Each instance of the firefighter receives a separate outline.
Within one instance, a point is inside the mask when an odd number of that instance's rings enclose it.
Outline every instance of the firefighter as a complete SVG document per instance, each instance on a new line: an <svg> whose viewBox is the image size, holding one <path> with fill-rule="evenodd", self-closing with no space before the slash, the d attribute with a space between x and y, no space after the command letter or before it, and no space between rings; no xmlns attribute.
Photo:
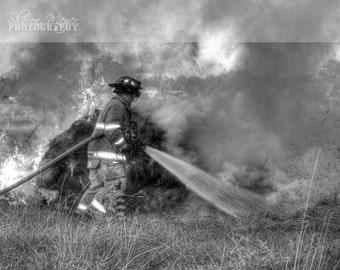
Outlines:
<svg viewBox="0 0 340 270"><path fill-rule="evenodd" d="M103 216L113 213L119 217L124 217L125 213L124 196L127 186L126 165L126 157L124 153L128 150L131 140L135 139L130 124L131 110L130 106L132 102L140 96L142 87L140 81L130 77L121 77L115 83L109 84L116 96L109 101L99 115L92 135L102 134L105 135L89 143L88 150L88 162L90 186L82 197L75 212L83 216L91 215L90 216L96 215Z"/></svg>

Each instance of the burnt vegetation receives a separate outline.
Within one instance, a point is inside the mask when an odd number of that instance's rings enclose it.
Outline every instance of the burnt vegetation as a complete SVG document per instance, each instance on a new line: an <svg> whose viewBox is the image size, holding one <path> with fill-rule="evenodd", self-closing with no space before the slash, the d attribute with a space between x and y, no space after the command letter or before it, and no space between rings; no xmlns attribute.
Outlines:
<svg viewBox="0 0 340 270"><path fill-rule="evenodd" d="M129 211L148 211L167 210L174 207L184 200L187 194L186 189L171 175L164 169L146 155L144 151L145 146L153 147L161 150L165 141L166 132L150 118L146 118L134 112L131 119L137 124L138 142L131 147L127 154L129 160L128 171L128 178L130 182L127 192L127 202ZM74 207L89 184L88 177L89 171L87 168L87 145L76 151L66 158L43 173L37 178L36 182L39 189L58 191L59 195L55 203L62 204L68 207ZM56 157L81 141L91 136L99 111L92 114L75 121L69 129L52 139L47 146L47 150L42 159L41 165Z"/></svg>

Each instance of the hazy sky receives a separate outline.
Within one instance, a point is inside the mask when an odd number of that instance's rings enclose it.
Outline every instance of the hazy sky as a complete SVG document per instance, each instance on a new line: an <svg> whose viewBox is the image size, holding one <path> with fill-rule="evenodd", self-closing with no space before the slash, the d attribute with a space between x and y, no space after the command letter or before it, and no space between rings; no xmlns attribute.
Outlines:
<svg viewBox="0 0 340 270"><path fill-rule="evenodd" d="M112 42L201 42L214 36L219 36L226 42L338 42L340 37L340 31L338 26L340 21L339 10L340 2L335 0L326 0L322 1L314 0L229 0L225 1L215 0L189 0L185 1L177 0L170 1L140 0L123 1L119 0L103 0L97 1L85 0L61 1L41 0L3 0L0 5L0 28L1 42L39 41ZM8 21L14 18L23 17L30 19L38 19L43 23L52 16L68 19L78 19L79 26L76 31L59 34L44 32L21 32L9 31ZM28 15L21 12L25 10L30 10Z"/></svg>

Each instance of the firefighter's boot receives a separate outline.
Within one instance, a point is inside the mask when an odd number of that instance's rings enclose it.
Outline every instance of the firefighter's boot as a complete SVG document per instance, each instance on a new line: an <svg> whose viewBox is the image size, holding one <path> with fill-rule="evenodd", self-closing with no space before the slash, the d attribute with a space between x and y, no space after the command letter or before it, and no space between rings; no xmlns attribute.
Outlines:
<svg viewBox="0 0 340 270"><path fill-rule="evenodd" d="M125 194L121 191L117 191L115 195L115 201L116 215L118 218L119 219L125 219L126 214L125 197L124 199Z"/></svg>

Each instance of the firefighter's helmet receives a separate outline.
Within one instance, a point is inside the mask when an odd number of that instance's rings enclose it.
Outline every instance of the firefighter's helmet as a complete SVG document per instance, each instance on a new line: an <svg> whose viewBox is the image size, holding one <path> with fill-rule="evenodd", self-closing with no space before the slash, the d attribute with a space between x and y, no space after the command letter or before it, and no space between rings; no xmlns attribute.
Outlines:
<svg viewBox="0 0 340 270"><path fill-rule="evenodd" d="M139 97L141 93L140 90L142 89L141 84L141 82L133 78L129 77L120 77L115 83L111 83L108 85L114 88L113 91L115 93L127 93L132 94L138 97Z"/></svg>

